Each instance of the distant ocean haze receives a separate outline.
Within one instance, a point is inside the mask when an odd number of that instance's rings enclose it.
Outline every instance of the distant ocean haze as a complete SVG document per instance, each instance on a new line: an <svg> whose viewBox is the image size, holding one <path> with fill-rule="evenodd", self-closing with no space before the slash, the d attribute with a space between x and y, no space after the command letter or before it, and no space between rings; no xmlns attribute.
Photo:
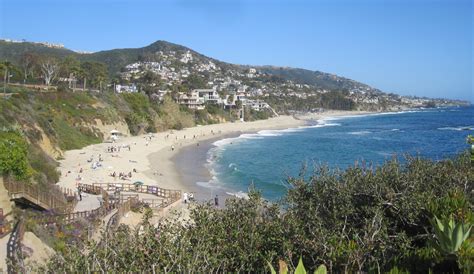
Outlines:
<svg viewBox="0 0 474 274"><path fill-rule="evenodd" d="M312 172L315 165L327 165L331 168L344 169L358 161L368 164L379 165L393 157L403 160L405 155L420 156L434 160L439 160L457 155L469 148L466 140L467 134L474 134L474 107L465 107L430 109L414 111L372 114L368 115L325 119L304 127L281 130L264 130L254 134L243 134L238 137L215 141L207 154L207 166L212 178L209 182L199 182L198 185L218 193L225 193L244 198L251 184L261 191L264 197L271 200L277 200L285 194L288 188L286 180L289 176L297 176L305 163L308 167L308 173Z"/></svg>

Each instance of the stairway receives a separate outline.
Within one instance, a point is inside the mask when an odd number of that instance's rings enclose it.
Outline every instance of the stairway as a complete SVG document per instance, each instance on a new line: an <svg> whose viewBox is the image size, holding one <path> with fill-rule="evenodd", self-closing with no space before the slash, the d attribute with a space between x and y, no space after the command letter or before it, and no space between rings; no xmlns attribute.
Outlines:
<svg viewBox="0 0 474 274"><path fill-rule="evenodd" d="M45 210L53 210L64 213L70 211L71 207L73 203L67 201L72 199L67 199L73 197L73 192L69 190L66 194L60 189L55 186L50 186L52 187L48 191L40 189L40 186L17 182L9 182L5 181L4 185L9 195L11 200L20 201L24 200L36 206Z"/></svg>

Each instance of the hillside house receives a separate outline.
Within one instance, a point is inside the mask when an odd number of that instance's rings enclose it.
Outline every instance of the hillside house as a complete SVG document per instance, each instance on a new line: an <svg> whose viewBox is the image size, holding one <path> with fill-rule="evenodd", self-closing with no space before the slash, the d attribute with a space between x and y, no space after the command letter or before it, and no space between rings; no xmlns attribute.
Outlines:
<svg viewBox="0 0 474 274"><path fill-rule="evenodd" d="M222 99L221 99L219 94L218 93L215 89L196 89L192 91L198 93L198 97L202 99L204 102L208 102L216 104L220 104L222 103Z"/></svg>
<svg viewBox="0 0 474 274"><path fill-rule="evenodd" d="M134 85L136 84L128 85L121 85L119 84L115 86L115 92L118 93L134 93L138 92L138 88Z"/></svg>
<svg viewBox="0 0 474 274"><path fill-rule="evenodd" d="M205 109L204 103L205 103L204 99L199 97L199 93L194 91L188 94L184 93L180 94L177 101L179 105L184 105L190 109L200 110Z"/></svg>

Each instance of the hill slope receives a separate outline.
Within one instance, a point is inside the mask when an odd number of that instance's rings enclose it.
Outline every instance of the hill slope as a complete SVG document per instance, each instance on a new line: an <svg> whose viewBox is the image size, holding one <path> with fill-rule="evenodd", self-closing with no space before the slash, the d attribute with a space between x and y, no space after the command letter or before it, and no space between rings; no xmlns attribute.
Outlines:
<svg viewBox="0 0 474 274"><path fill-rule="evenodd" d="M160 40L141 48L133 48L115 49L90 53L78 53L67 49L49 48L45 46L33 43L26 42L22 43L15 43L0 41L0 60L8 60L18 64L23 53L29 52L54 56L60 58L70 55L74 56L81 61L95 61L105 63L108 67L110 75L115 75L125 66L132 63L145 60L148 56L156 54L158 52L174 52L178 55L182 54L188 51L192 54L195 60L202 62L214 62L220 67L227 70L232 69L232 70L243 71L247 70L249 66L230 64L205 56L187 47ZM290 80L296 83L312 85L322 88L332 89L339 88L350 89L356 86L362 86L370 88L369 86L349 79L317 71L312 71L304 69L282 67L264 66L253 66L262 72L280 77L285 80Z"/></svg>

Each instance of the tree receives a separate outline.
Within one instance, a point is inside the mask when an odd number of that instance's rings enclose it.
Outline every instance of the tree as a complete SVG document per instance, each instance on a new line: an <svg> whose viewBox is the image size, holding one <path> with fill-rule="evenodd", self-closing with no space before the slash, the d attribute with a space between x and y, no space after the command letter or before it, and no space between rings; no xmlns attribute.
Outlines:
<svg viewBox="0 0 474 274"><path fill-rule="evenodd" d="M0 69L3 73L4 83L4 94L6 91L6 87L10 80L11 74L14 71L18 72L18 69L9 61L4 61L4 62L0 64Z"/></svg>
<svg viewBox="0 0 474 274"><path fill-rule="evenodd" d="M206 88L207 86L206 79L199 75L195 74L191 74L184 80L182 85L186 87L189 90Z"/></svg>
<svg viewBox="0 0 474 274"><path fill-rule="evenodd" d="M23 81L25 84L29 75L33 76L34 67L38 60L38 56L33 53L27 52L23 54L22 55L20 59L20 63L22 70L23 75L24 77Z"/></svg>
<svg viewBox="0 0 474 274"><path fill-rule="evenodd" d="M74 78L78 76L80 68L80 62L73 56L67 56L61 61L60 68L60 76L68 79L69 88L73 87L72 86L72 78Z"/></svg>
<svg viewBox="0 0 474 274"><path fill-rule="evenodd" d="M7 175L13 175L18 180L24 180L30 177L31 173L31 169L28 162L27 156L27 152L28 146L26 142L20 134L16 132L10 132L0 132L0 174Z"/></svg>
<svg viewBox="0 0 474 274"><path fill-rule="evenodd" d="M39 64L42 75L43 78L46 85L49 86L54 80L57 76L59 72L60 67L57 60L53 57L46 56L42 58L41 59L39 63Z"/></svg>
<svg viewBox="0 0 474 274"><path fill-rule="evenodd" d="M88 78L90 80L91 86L97 88L102 89L102 83L106 81L107 80L108 72L107 66L103 63L97 62L91 62L87 61L87 62L82 63L80 67L81 69L81 73L80 73L84 80L84 89Z"/></svg>

